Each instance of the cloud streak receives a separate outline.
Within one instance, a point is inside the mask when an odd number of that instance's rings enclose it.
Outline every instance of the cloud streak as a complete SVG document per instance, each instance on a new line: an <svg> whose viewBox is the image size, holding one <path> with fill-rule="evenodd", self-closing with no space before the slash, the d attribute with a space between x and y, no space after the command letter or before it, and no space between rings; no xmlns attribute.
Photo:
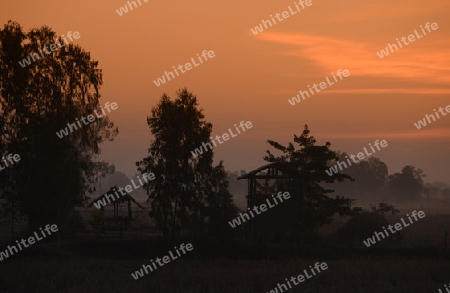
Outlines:
<svg viewBox="0 0 450 293"><path fill-rule="evenodd" d="M295 48L281 53L281 55L307 59L313 62L324 71L324 76L340 68L350 69L352 76L377 77L406 78L427 83L444 82L450 82L450 56L448 52L450 48L450 43L439 38L432 34L425 36L428 38L404 47L394 54L381 59L375 53L385 48L389 42L394 43L395 39L387 37L384 44L379 44L360 41L348 40L324 36L315 36L298 33L267 32L254 36L258 40L286 45ZM429 48L433 48L433 54L430 54Z"/></svg>

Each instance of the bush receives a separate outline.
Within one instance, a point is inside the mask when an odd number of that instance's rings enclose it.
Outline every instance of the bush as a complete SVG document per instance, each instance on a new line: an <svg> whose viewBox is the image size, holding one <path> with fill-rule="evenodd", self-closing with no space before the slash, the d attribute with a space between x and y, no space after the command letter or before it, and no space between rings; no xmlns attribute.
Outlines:
<svg viewBox="0 0 450 293"><path fill-rule="evenodd" d="M338 237L342 239L346 239L352 244L356 241L362 242L373 235L376 231L382 231L382 227L388 227L388 222L385 217L381 214L370 212L361 212L350 219L338 232Z"/></svg>

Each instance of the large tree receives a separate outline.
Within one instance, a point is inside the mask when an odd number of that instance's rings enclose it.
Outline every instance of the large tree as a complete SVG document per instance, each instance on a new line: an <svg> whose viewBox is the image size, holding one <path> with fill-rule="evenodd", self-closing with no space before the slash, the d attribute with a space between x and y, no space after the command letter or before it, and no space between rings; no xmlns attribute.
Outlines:
<svg viewBox="0 0 450 293"><path fill-rule="evenodd" d="M337 191L345 193L353 198L372 200L379 196L384 192L384 188L386 188L388 179L388 168L386 164L378 158L374 157L370 157L366 160L363 160L348 167L344 171L356 181L353 182L345 182L332 184L331 187ZM349 156L346 152L338 153L339 160L345 162Z"/></svg>
<svg viewBox="0 0 450 293"><path fill-rule="evenodd" d="M404 167L400 173L396 173L389 176L389 183L388 183L390 195L394 198L402 200L411 199L416 199L421 197L423 190L424 183L422 179L426 176L421 169L409 165Z"/></svg>
<svg viewBox="0 0 450 293"><path fill-rule="evenodd" d="M205 121L203 112L197 108L197 98L185 88L177 91L177 98L173 100L167 95L163 94L157 106L152 109L147 121L154 139L151 143L148 157L137 163L138 169L141 173L153 172L157 178L144 185L151 202L151 211L150 216L154 218L157 226L163 233L165 237L172 237L183 231L198 233L204 232L205 222L216 224L229 218L233 211L232 197L228 190L228 181L221 161L218 166L213 166L213 149L194 157L191 151L209 141L212 129L212 124Z"/></svg>
<svg viewBox="0 0 450 293"><path fill-rule="evenodd" d="M301 136L294 135L294 143L298 144L298 149L290 142L286 147L272 140L268 140L269 144L282 154L277 156L268 151L263 160L270 162L285 162L298 171L298 179L302 182L303 188L298 209L298 225L302 236L307 237L314 235L322 225L331 223L333 215L338 214L342 215L351 214L355 211L351 209L352 200L347 198L337 196L333 198L328 196L334 190L326 190L319 184L323 182L332 183L335 181L342 181L346 179L353 180L349 175L338 173L330 176L325 172L330 166L331 162L339 159L338 154L330 149L331 143L327 142L323 145L318 145L316 139L310 135L310 131L305 123Z"/></svg>
<svg viewBox="0 0 450 293"><path fill-rule="evenodd" d="M18 163L0 172L1 189L5 198L12 203L20 203L20 212L28 217L30 230L34 230L42 225L54 223L61 225L74 207L82 204L86 201L85 193L105 169L106 163L96 163L95 158L100 152L99 144L106 140L112 140L118 131L105 115L93 122L82 126L65 137L59 138L55 133L78 120L91 114L95 111L101 113L99 88L102 83L102 74L97 61L91 60L90 54L78 46L72 44L66 45L49 54L37 59L29 65L22 67L19 62L33 52L37 53L45 46L56 43L56 34L47 26L24 33L19 23L9 21L0 32L0 155L19 154L21 159ZM64 44L63 40L59 38L59 43Z"/></svg>

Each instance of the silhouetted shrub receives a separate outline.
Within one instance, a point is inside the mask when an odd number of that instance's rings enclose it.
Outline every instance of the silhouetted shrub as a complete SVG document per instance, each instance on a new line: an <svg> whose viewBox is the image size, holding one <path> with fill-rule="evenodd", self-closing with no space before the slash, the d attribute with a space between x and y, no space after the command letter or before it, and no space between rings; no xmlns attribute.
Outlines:
<svg viewBox="0 0 450 293"><path fill-rule="evenodd" d="M337 232L339 238L351 242L361 242L374 235L375 232L383 232L382 228L383 226L387 228L388 222L383 215L371 212L361 212L353 217L339 229L338 234Z"/></svg>

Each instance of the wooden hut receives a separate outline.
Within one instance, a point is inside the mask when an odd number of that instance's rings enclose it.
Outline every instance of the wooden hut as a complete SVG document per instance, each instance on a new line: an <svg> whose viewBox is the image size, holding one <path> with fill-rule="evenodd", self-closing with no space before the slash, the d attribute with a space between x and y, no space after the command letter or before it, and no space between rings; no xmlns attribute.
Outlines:
<svg viewBox="0 0 450 293"><path fill-rule="evenodd" d="M284 192L288 191L290 194L290 198L265 211L246 222L246 239L265 238L278 239L292 238L296 237L296 224L301 200L302 188L302 184L300 180L299 171L291 167L288 163L282 162L274 162L263 166L239 177L238 180L243 179L248 179L247 209L263 204L267 204L267 199L273 203L272 195L276 196L278 192Z"/></svg>
<svg viewBox="0 0 450 293"><path fill-rule="evenodd" d="M117 230L121 232L120 237L122 237L123 228L129 225L133 218L132 215L132 208L131 204L133 203L139 207L139 208L144 209L131 195L126 192L122 191L124 194L122 195L117 186L113 186L115 187L111 187L109 191L97 198L92 201L87 207L92 208L94 204L98 207L99 205L102 218L99 229L102 233L108 230ZM101 203L107 203L104 205Z"/></svg>

